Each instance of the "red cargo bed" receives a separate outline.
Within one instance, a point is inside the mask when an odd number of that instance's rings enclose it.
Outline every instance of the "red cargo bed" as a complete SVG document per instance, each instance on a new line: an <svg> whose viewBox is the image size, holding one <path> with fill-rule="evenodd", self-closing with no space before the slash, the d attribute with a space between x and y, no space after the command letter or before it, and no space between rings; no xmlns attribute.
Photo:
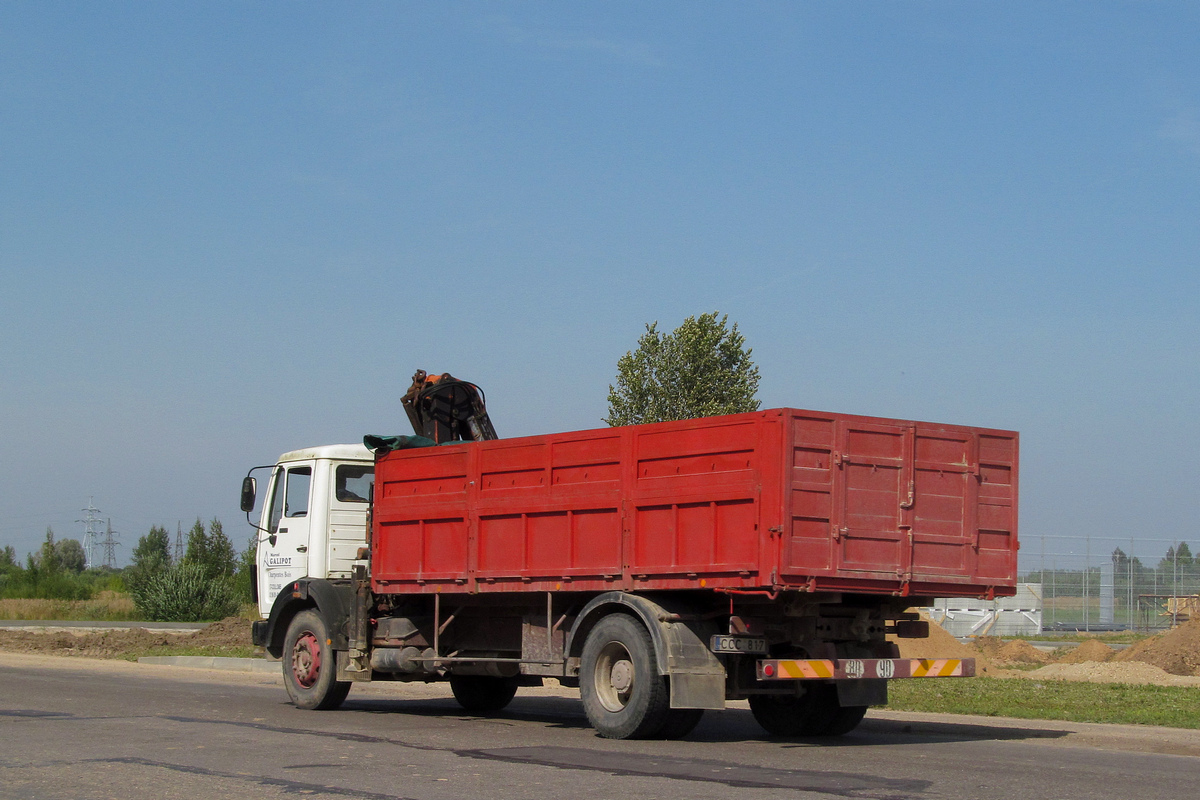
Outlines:
<svg viewBox="0 0 1200 800"><path fill-rule="evenodd" d="M1015 432L785 409L728 416L397 451L378 458L372 540L374 590L381 593L707 589L836 591L927 596L1011 596L1016 583L1018 436Z"/></svg>

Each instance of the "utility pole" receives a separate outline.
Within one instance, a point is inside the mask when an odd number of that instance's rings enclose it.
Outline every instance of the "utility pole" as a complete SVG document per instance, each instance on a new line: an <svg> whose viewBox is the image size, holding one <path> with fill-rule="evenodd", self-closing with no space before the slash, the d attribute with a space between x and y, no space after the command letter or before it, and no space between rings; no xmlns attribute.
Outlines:
<svg viewBox="0 0 1200 800"><path fill-rule="evenodd" d="M121 544L113 538L120 535L112 530L111 519L108 519L105 537L101 543L104 550L104 566L115 569L116 565L115 548Z"/></svg>
<svg viewBox="0 0 1200 800"><path fill-rule="evenodd" d="M85 567L90 569L96 566L95 552L98 542L99 531L97 527L100 521L98 515L101 511L94 507L93 497L89 497L89 507L81 509L86 515L85 519L76 519L76 523L85 524L82 546L85 553Z"/></svg>

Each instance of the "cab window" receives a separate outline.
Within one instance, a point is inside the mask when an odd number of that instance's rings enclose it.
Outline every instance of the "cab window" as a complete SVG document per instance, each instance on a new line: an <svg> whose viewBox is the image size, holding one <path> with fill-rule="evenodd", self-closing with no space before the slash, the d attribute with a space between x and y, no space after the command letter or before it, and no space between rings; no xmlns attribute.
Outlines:
<svg viewBox="0 0 1200 800"><path fill-rule="evenodd" d="M269 525L269 533L277 533L279 524L283 512L284 498L284 481L286 474L285 470L281 469L277 469L274 474L272 484L272 504Z"/></svg>
<svg viewBox="0 0 1200 800"><path fill-rule="evenodd" d="M369 466L344 464L336 466L335 479L335 497L337 501L348 503L366 503L370 499L374 476L373 465Z"/></svg>
<svg viewBox="0 0 1200 800"><path fill-rule="evenodd" d="M284 508L284 516L289 518L307 516L308 510L312 471L312 467L306 466L289 469L287 475Z"/></svg>

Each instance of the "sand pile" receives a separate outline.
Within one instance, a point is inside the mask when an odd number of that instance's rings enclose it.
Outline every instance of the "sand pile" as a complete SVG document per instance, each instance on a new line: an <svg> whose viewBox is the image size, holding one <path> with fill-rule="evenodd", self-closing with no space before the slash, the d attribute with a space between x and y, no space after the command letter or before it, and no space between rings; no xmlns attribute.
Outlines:
<svg viewBox="0 0 1200 800"><path fill-rule="evenodd" d="M1200 686L1200 677L1188 677L1169 674L1160 668L1147 663L1135 661L1119 663L1111 660L1107 662L1053 663L1022 674L1022 677L1032 679L1078 681L1101 683L1146 684L1165 686Z"/></svg>
<svg viewBox="0 0 1200 800"><path fill-rule="evenodd" d="M1006 642L999 650L998 657L992 660L1003 663L1016 664L1045 664L1051 657L1046 653L1036 648L1024 640L1017 639Z"/></svg>
<svg viewBox="0 0 1200 800"><path fill-rule="evenodd" d="M1144 662L1159 667L1172 675L1191 676L1200 676L1200 619L1195 619L1164 633L1137 643L1128 648L1117 653L1112 660L1118 662Z"/></svg>
<svg viewBox="0 0 1200 800"><path fill-rule="evenodd" d="M928 638L920 639L899 639L893 636L887 638L898 645L901 658L974 658L976 662L976 675L994 674L995 668L989 660L977 650L961 643L938 624L923 616L929 622L930 634Z"/></svg>
<svg viewBox="0 0 1200 800"><path fill-rule="evenodd" d="M1084 640L1077 648L1064 648L1063 654L1055 660L1057 664L1077 664L1091 662L1107 662L1113 658L1115 651L1111 648L1098 640L1093 638Z"/></svg>
<svg viewBox="0 0 1200 800"><path fill-rule="evenodd" d="M996 637L986 636L975 638L970 645L977 653L982 655L990 660L1000 660L1000 652L1004 644L1003 640Z"/></svg>
<svg viewBox="0 0 1200 800"><path fill-rule="evenodd" d="M1020 639L1007 641L994 637L980 637L973 643L973 647L989 661L997 665L1020 664L1043 664L1050 660L1048 656L1025 641Z"/></svg>

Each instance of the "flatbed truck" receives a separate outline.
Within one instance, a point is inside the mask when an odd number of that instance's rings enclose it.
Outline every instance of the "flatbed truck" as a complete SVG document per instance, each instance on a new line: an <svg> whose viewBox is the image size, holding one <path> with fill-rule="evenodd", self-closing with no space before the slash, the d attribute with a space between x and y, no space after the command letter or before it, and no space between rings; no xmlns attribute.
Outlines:
<svg viewBox="0 0 1200 800"><path fill-rule="evenodd" d="M259 523L257 588L262 619L254 624L254 641L281 660L287 691L301 709L335 709L355 683L380 680L447 681L458 703L475 714L504 709L520 688L550 679L578 688L587 719L602 736L613 738L684 737L706 711L743 698L766 731L779 736L836 736L854 729L870 706L886 704L888 680L904 678L971 676L972 659L904 659L893 638L928 636L928 624L913 611L939 597L995 598L1016 592L1019 434L1009 431L782 408L727 416L544 435L371 451L363 445L331 445L287 452L274 463ZM255 504L256 481L248 475L241 500L248 517Z"/></svg>

